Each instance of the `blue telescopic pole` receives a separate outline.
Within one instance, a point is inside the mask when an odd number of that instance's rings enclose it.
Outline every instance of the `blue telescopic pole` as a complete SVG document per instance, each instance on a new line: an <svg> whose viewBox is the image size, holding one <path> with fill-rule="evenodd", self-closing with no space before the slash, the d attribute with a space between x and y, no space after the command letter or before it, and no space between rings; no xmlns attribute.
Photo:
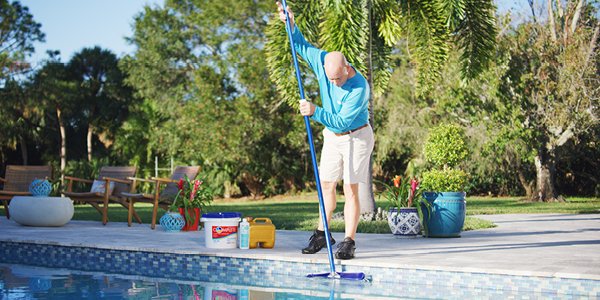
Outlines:
<svg viewBox="0 0 600 300"><path fill-rule="evenodd" d="M308 137L313 167L316 183L319 201L320 210L325 233L325 239L327 245L331 276L335 276L336 273L331 242L329 238L330 236L326 214L320 180L317 161L314 146L312 133L308 116L304 116L305 125ZM291 50L300 94L300 101L306 101L299 67L295 48L293 44L292 30L285 0L281 0L282 5L286 16L286 29Z"/></svg>

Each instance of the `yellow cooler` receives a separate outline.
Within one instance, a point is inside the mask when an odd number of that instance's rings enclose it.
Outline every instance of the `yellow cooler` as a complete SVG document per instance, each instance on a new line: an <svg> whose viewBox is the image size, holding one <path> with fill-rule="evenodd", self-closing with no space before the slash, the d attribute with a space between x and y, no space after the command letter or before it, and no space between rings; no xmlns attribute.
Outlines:
<svg viewBox="0 0 600 300"><path fill-rule="evenodd" d="M275 243L275 227L272 222L269 218L255 218L250 221L250 245L249 245L251 249L259 247L264 248L273 248Z"/></svg>

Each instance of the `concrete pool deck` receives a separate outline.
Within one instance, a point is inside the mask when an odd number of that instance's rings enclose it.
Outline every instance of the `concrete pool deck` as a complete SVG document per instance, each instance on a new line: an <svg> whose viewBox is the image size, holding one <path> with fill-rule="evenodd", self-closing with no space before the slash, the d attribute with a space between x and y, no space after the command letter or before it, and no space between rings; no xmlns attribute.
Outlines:
<svg viewBox="0 0 600 300"><path fill-rule="evenodd" d="M513 214L509 215L490 215L476 216L494 222L498 226L490 229L463 232L461 238L427 238L399 239L390 234L358 234L356 258L348 261L335 260L338 268L360 269L360 267L403 268L457 272L578 279L586 279L600 282L600 214ZM204 246L204 231L167 233L159 227L152 231L148 224L134 224L131 228L124 223L111 222L104 226L100 222L88 221L71 221L63 227L24 227L3 217L0 221L0 242L25 243L132 251L213 256L306 263L328 263L326 250L314 255L302 255L299 250L304 246L311 233L307 232L277 230L274 249L209 249ZM340 242L343 238L343 233L334 233L334 238Z"/></svg>

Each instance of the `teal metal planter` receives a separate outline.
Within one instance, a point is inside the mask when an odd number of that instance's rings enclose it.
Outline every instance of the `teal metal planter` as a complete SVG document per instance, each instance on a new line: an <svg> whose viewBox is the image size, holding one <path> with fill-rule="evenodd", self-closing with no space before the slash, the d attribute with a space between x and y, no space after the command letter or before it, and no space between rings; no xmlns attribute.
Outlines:
<svg viewBox="0 0 600 300"><path fill-rule="evenodd" d="M465 192L424 192L423 196L430 205L430 210L423 209L425 228L425 235L428 237L459 237L463 227L466 215L466 207Z"/></svg>

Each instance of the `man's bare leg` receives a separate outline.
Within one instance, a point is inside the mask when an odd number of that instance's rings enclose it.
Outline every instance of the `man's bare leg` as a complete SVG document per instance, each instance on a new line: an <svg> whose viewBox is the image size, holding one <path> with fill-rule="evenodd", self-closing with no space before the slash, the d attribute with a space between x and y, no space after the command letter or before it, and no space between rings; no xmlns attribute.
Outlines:
<svg viewBox="0 0 600 300"><path fill-rule="evenodd" d="M327 241L325 235L321 212L319 208L318 227L309 240L309 245L301 250L303 254L312 254L316 253L326 246ZM321 183L323 195L323 199L328 225L331 218L332 214L336 207L336 182L326 182L322 181ZM330 240L331 244L335 244L335 241L332 237Z"/></svg>
<svg viewBox="0 0 600 300"><path fill-rule="evenodd" d="M336 182L321 181L321 184L325 209L327 218L327 223L330 224L332 214L336 207L337 202L336 199ZM318 230L323 231L324 229L322 218L320 210L319 209Z"/></svg>
<svg viewBox="0 0 600 300"><path fill-rule="evenodd" d="M345 232L345 237L350 237L354 241L360 217L360 204L358 196L358 184L344 184L345 205L344 208Z"/></svg>

